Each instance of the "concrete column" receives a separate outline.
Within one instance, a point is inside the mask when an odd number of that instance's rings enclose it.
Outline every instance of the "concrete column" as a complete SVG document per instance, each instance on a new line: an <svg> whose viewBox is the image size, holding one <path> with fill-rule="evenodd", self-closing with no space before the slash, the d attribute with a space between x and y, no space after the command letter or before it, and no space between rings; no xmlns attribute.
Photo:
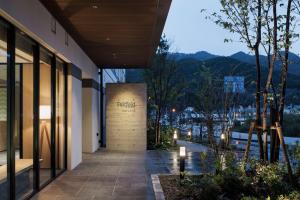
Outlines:
<svg viewBox="0 0 300 200"><path fill-rule="evenodd" d="M83 91L83 96L82 100L83 108L83 130L82 132L83 136L82 151L88 153L92 153L96 151L99 147L99 141L100 137L99 132L100 127L99 126L99 114L100 110L99 105L99 83L92 79L83 79L82 83Z"/></svg>
<svg viewBox="0 0 300 200"><path fill-rule="evenodd" d="M68 166L68 170L72 170L79 164L82 162L82 89L81 70L74 65L70 64L68 67L68 150L67 154Z"/></svg>

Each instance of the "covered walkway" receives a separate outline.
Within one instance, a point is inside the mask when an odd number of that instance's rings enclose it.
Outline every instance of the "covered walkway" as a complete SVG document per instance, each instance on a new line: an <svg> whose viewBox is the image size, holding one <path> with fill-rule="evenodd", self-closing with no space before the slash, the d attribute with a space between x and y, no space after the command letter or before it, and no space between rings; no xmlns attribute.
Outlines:
<svg viewBox="0 0 300 200"><path fill-rule="evenodd" d="M83 161L76 169L66 172L49 185L39 193L32 198L36 200L96 200L143 200L151 200L155 199L151 181L151 174L167 174L171 173L178 174L179 167L178 152L174 151L148 151L143 153L123 152L113 152L104 150L100 150L95 153L83 155ZM186 170L190 173L200 173L199 152L208 150L203 145L182 141L177 141L180 145L187 146L188 154L186 161Z"/></svg>
<svg viewBox="0 0 300 200"><path fill-rule="evenodd" d="M47 200L52 200L57 199L66 200L70 199L91 200L103 199L107 200L114 199L123 200L146 199L154 199L154 196L151 182L149 174L147 170L147 153L127 153L115 152L99 151L93 154L84 154L83 161L77 168L72 171L68 171L58 178L33 198L34 199Z"/></svg>

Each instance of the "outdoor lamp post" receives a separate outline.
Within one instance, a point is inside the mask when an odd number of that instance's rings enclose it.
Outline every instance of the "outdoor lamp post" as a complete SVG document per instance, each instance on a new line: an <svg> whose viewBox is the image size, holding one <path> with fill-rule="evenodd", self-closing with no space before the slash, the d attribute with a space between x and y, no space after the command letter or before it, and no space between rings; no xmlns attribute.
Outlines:
<svg viewBox="0 0 300 200"><path fill-rule="evenodd" d="M178 135L177 134L177 130L175 130L174 133L173 137L174 143L175 146L177 143Z"/></svg>
<svg viewBox="0 0 300 200"><path fill-rule="evenodd" d="M179 151L180 159L180 179L183 179L184 177L185 165L186 149L185 147L180 147L180 153Z"/></svg>

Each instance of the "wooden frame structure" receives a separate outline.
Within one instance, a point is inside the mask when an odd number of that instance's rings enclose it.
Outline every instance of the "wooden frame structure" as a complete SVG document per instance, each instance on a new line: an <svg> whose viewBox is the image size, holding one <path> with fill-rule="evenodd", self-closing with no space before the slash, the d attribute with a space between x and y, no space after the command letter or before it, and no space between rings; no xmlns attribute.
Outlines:
<svg viewBox="0 0 300 200"><path fill-rule="evenodd" d="M284 159L286 164L290 180L292 180L292 174L293 174L288 156L288 155L284 139L282 131L282 128L279 122L275 122L275 126L271 126L268 128L262 126L258 126L255 122L251 122L248 134L248 139L246 148L244 156L244 160L246 163L249 157L250 148L252 140L252 135L255 130L258 132L264 131L265 133L265 130L275 130L275 131L279 138L281 147L282 147ZM264 148L264 157L266 160L268 151L267 150L268 146L267 145L267 134L264 134L264 142L265 144L263 148Z"/></svg>

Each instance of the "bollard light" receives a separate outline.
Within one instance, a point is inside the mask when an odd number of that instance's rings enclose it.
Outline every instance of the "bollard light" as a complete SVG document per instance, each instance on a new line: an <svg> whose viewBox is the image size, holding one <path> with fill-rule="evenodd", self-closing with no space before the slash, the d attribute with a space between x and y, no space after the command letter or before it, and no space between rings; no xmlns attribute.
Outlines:
<svg viewBox="0 0 300 200"><path fill-rule="evenodd" d="M186 155L186 147L180 147L180 157L185 157Z"/></svg>
<svg viewBox="0 0 300 200"><path fill-rule="evenodd" d="M177 136L177 131L175 129L173 136L174 145L178 144L177 143L178 135Z"/></svg>
<svg viewBox="0 0 300 200"><path fill-rule="evenodd" d="M223 132L220 137L222 139L220 140L225 140L225 134Z"/></svg>
<svg viewBox="0 0 300 200"><path fill-rule="evenodd" d="M221 144L221 148L224 149L225 147L225 137L226 137L224 133L223 132L220 136L221 142L220 140Z"/></svg>
<svg viewBox="0 0 300 200"><path fill-rule="evenodd" d="M179 151L180 159L180 179L183 179L184 178L185 164L186 151L186 147L180 147L180 153Z"/></svg>
<svg viewBox="0 0 300 200"><path fill-rule="evenodd" d="M175 132L173 136L173 139L176 140L178 139L178 136L176 132Z"/></svg>
<svg viewBox="0 0 300 200"><path fill-rule="evenodd" d="M192 132L191 131L192 130L188 131L188 138L191 142L192 138Z"/></svg>

